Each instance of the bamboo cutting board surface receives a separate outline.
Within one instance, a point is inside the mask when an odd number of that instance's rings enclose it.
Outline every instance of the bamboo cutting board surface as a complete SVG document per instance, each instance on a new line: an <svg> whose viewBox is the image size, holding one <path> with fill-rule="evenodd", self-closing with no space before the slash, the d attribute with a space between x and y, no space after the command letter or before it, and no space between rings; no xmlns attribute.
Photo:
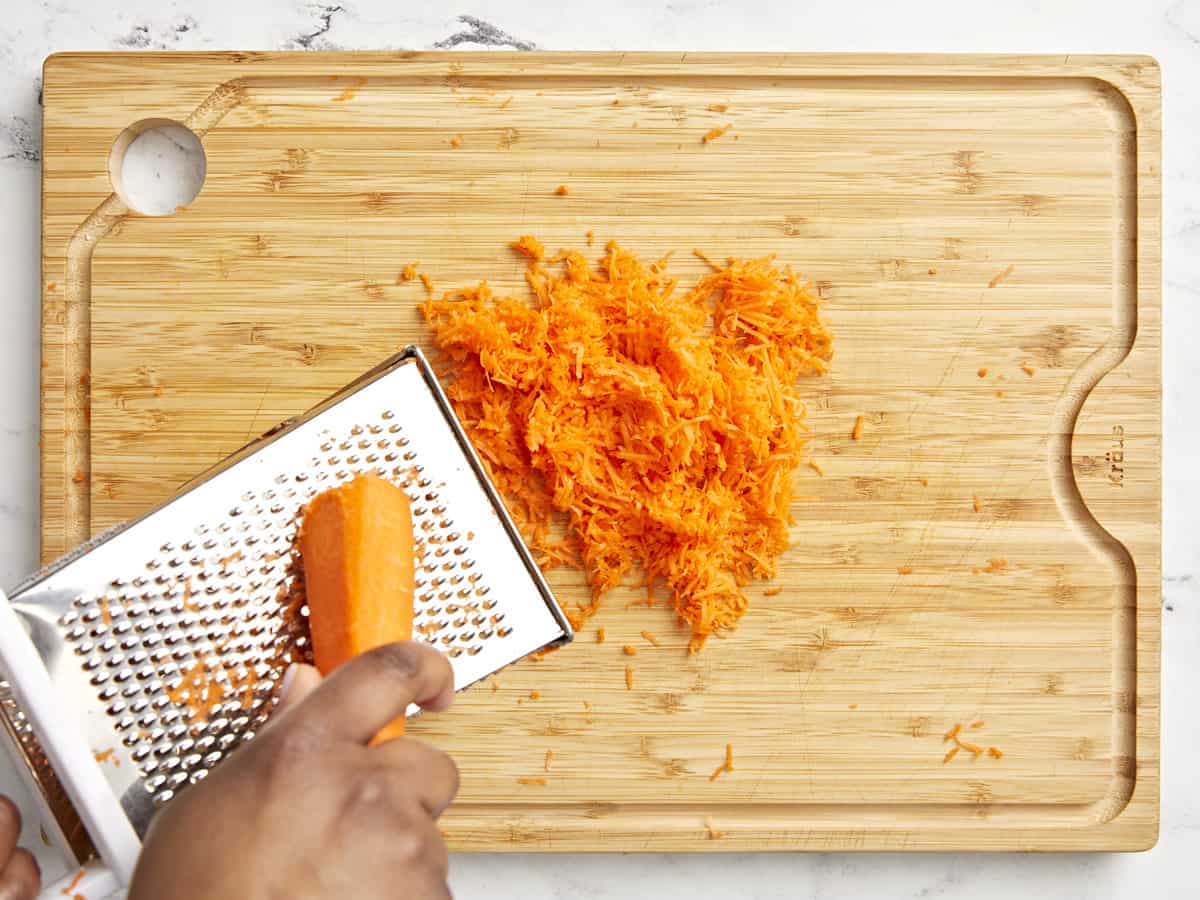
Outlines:
<svg viewBox="0 0 1200 900"><path fill-rule="evenodd" d="M44 184L43 540L46 558L165 499L183 482L411 341L431 348L418 308L425 289L396 277L412 261L443 289L488 279L497 292L523 292L522 264L505 245L527 231L554 248L616 239L648 259L675 249L672 270L686 285L703 273L694 246L716 257L777 253L818 284L836 344L831 374L807 381L812 456L824 473L802 471L793 537L772 596L755 584L741 628L692 657L667 608L628 606L641 592L617 591L569 649L509 669L411 730L453 753L464 772L461 798L444 822L454 848L562 850L931 849L1138 849L1156 840L1159 790L1160 318L1159 72L1149 58L941 57L666 54L222 54L55 55L45 67ZM209 164L205 188L189 207L161 219L131 214L111 191L108 151L126 125L164 116L201 133ZM963 739L1003 754L945 758L943 731L979 722ZM587 594L579 573L553 572L553 586L568 606ZM734 770L710 779L732 743Z"/></svg>

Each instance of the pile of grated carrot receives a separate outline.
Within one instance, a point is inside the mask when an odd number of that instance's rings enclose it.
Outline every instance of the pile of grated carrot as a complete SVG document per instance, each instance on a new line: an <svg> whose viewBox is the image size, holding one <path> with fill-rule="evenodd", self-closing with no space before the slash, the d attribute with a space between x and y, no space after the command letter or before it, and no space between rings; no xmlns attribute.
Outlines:
<svg viewBox="0 0 1200 900"><path fill-rule="evenodd" d="M817 296L802 279L770 258L727 261L684 292L667 272L668 256L648 264L611 241L595 269L579 251L568 250L546 259L541 242L526 234L512 246L529 259L526 277L533 301L493 296L486 282L428 301L423 308L453 377L446 391L541 565L575 564L584 568L593 591L590 603L571 612L577 626L595 612L602 597L640 566L647 592L664 583L681 620L691 628L690 652L698 651L710 635L733 629L747 607L744 584L775 576L777 558L787 547L795 471L804 459L805 407L797 384L801 376L823 374L832 355L832 337L819 317Z"/></svg>

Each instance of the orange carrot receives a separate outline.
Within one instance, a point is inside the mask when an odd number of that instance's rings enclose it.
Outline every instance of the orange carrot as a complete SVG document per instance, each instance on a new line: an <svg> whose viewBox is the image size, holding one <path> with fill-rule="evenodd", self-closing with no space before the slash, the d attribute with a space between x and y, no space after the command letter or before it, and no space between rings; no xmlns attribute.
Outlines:
<svg viewBox="0 0 1200 900"><path fill-rule="evenodd" d="M956 740L958 735L962 729L961 723L956 723L953 727L944 734L944 741Z"/></svg>
<svg viewBox="0 0 1200 900"><path fill-rule="evenodd" d="M701 139L702 143L706 144L724 135L733 125L727 124L721 127L715 127L706 132Z"/></svg>
<svg viewBox="0 0 1200 900"><path fill-rule="evenodd" d="M518 783L525 785L547 785L547 779L543 777L518 777L517 779Z"/></svg>
<svg viewBox="0 0 1200 900"><path fill-rule="evenodd" d="M627 690L633 690L633 671L631 666L626 666L625 673L625 681Z"/></svg>
<svg viewBox="0 0 1200 900"><path fill-rule="evenodd" d="M901 575L908 575L913 573L913 567L909 565L902 565L897 567L897 572Z"/></svg>
<svg viewBox="0 0 1200 900"><path fill-rule="evenodd" d="M957 744L951 748L945 755L943 761L944 764L950 761L956 756L959 751L959 747Z"/></svg>
<svg viewBox="0 0 1200 900"><path fill-rule="evenodd" d="M656 635L647 630L642 630L640 633L643 638L656 647L660 646L660 642Z"/></svg>
<svg viewBox="0 0 1200 900"><path fill-rule="evenodd" d="M606 638L606 632L604 627L598 627L596 634L596 639L597 643L601 643L605 642Z"/></svg>
<svg viewBox="0 0 1200 900"><path fill-rule="evenodd" d="M559 196L567 196L570 192L569 186L565 184L561 184L555 189L554 193Z"/></svg>
<svg viewBox="0 0 1200 900"><path fill-rule="evenodd" d="M977 371L977 376L980 378L985 378L990 370L986 367L980 367Z"/></svg>
<svg viewBox="0 0 1200 900"><path fill-rule="evenodd" d="M988 755L996 759L1001 759L1004 755L1000 749L994 746L988 748Z"/></svg>
<svg viewBox="0 0 1200 900"><path fill-rule="evenodd" d="M628 656L635 656L637 653L637 649L632 645L627 644L623 646L623 653Z"/></svg>
<svg viewBox="0 0 1200 900"><path fill-rule="evenodd" d="M414 540L409 498L402 489L374 475L366 475L317 495L304 509L300 537L315 664L324 675L354 656L378 646L412 638L414 581ZM377 734L375 743L403 735L405 720L403 715Z"/></svg>
<svg viewBox="0 0 1200 900"><path fill-rule="evenodd" d="M865 422L865 417L862 415L857 415L851 434L852 440L857 441L861 440Z"/></svg>

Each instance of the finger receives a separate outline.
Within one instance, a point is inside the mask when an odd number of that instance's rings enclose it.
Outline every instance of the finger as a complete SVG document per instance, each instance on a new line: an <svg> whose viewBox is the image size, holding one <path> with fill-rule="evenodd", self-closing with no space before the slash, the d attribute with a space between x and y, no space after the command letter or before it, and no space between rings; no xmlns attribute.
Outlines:
<svg viewBox="0 0 1200 900"><path fill-rule="evenodd" d="M21 828L21 815L13 801L6 796L0 795L0 870L2 870L13 853L16 847Z"/></svg>
<svg viewBox="0 0 1200 900"><path fill-rule="evenodd" d="M447 658L432 648L417 642L399 642L379 647L353 658L336 669L301 703L296 706L289 718L296 726L328 731L340 737L364 744L414 702L426 709L439 710L449 705L453 694L453 673Z"/></svg>
<svg viewBox="0 0 1200 900"><path fill-rule="evenodd" d="M0 872L0 900L35 900L40 890L40 869L34 856L28 851L18 848Z"/></svg>
<svg viewBox="0 0 1200 900"><path fill-rule="evenodd" d="M376 761L388 767L400 780L400 790L414 798L432 818L437 819L450 804L458 792L460 779L458 767L449 755L424 742L410 738L402 738L372 748L371 755Z"/></svg>
<svg viewBox="0 0 1200 900"><path fill-rule="evenodd" d="M271 715L274 716L298 704L308 696L321 682L321 675L315 667L300 663L294 663L288 667L282 680L279 700Z"/></svg>

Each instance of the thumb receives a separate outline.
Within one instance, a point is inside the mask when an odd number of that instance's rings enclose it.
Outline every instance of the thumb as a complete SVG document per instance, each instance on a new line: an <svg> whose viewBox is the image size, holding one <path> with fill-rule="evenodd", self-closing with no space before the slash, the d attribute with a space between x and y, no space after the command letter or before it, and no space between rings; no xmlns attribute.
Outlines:
<svg viewBox="0 0 1200 900"><path fill-rule="evenodd" d="M280 695L279 700L272 714L273 717L298 704L321 683L322 677L315 667L301 663L293 663L287 669L281 682Z"/></svg>

